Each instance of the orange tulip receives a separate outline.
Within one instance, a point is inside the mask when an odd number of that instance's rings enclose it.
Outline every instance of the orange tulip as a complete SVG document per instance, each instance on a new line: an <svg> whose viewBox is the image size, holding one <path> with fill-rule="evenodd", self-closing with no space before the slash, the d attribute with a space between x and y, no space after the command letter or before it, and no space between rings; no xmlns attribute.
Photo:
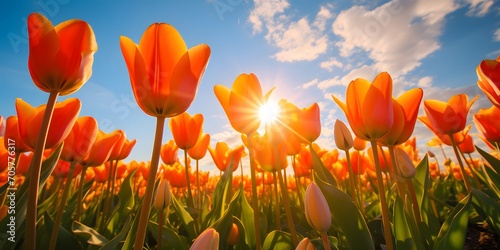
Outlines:
<svg viewBox="0 0 500 250"><path fill-rule="evenodd" d="M93 117L88 116L84 116L77 119L71 131L64 141L64 145L61 154L60 158L65 161L70 162L80 162L86 155L90 150L97 136L98 131L97 122Z"/></svg>
<svg viewBox="0 0 500 250"><path fill-rule="evenodd" d="M20 154L19 159L16 166L16 174L26 176L27 173L32 159L33 157L33 153L31 152L27 152L29 153L22 153Z"/></svg>
<svg viewBox="0 0 500 250"><path fill-rule="evenodd" d="M70 98L62 102L56 103L54 109L52 119L49 126L48 134L45 148L52 148L56 146L64 140L70 132L77 119L81 106L81 102L75 98ZM40 130L42 119L45 112L45 105L38 106L37 108L34 108L26 102L19 98L16 98L16 108L18 116L18 127L20 136L23 142L33 151L36 146L36 144Z"/></svg>
<svg viewBox="0 0 500 250"><path fill-rule="evenodd" d="M67 178L69 174L70 166L71 163L68 162L60 159L57 163L52 173L53 175L58 177L61 178ZM82 167L80 164L76 164L75 167L72 178L73 177L75 177L79 175L82 169Z"/></svg>
<svg viewBox="0 0 500 250"><path fill-rule="evenodd" d="M210 135L208 134L204 134L200 136L197 142L194 147L190 148L188 151L188 155L192 158L196 160L200 160L205 157L210 141Z"/></svg>
<svg viewBox="0 0 500 250"><path fill-rule="evenodd" d="M15 142L16 148L15 146L16 153L20 153L30 151L30 149L21 139L19 134L18 121L18 117L16 116L9 116L6 120L6 125L5 134L4 138L10 139L14 141L16 141ZM8 146L8 140L5 140L4 142L6 149Z"/></svg>
<svg viewBox="0 0 500 250"><path fill-rule="evenodd" d="M180 149L187 150L195 146L195 145L202 133L202 129L204 118L202 114L196 114L192 116L185 112L181 114L172 118L169 122L169 126L176 144Z"/></svg>
<svg viewBox="0 0 500 250"><path fill-rule="evenodd" d="M420 121L424 123L437 137L438 138L433 138L432 141L431 141L427 143L429 146L445 144L452 147L452 143L449 134L444 134L436 130L430 123L429 119L425 119L428 117L419 117ZM459 144L465 139L465 135L470 131L471 125L469 125L464 129L453 134L451 134L453 137L456 143Z"/></svg>
<svg viewBox="0 0 500 250"><path fill-rule="evenodd" d="M366 148L367 144L367 141L359 138L360 137L355 136L353 142L353 148L358 151L362 151Z"/></svg>
<svg viewBox="0 0 500 250"><path fill-rule="evenodd" d="M261 86L257 77L253 73L249 74L240 74L235 80L231 89L228 88L222 85L217 85L213 88L216 96L224 110L233 128L237 131L243 134L249 134L256 131L260 126L259 110L262 105L267 102L272 90L268 92L265 96L263 96Z"/></svg>
<svg viewBox="0 0 500 250"><path fill-rule="evenodd" d="M306 108L300 109L293 104L285 100L281 100L279 104L281 111L277 118L279 121L274 129L273 134L283 134L284 139L290 136L296 136L300 142L303 143L309 144L315 141L319 136L321 132L320 112L318 104L314 103ZM291 130L291 135L285 132L287 130Z"/></svg>
<svg viewBox="0 0 500 250"><path fill-rule="evenodd" d="M500 108L493 106L487 109L484 108L479 110L478 113L473 116L473 120L479 133L488 141L493 143L497 142L496 143L500 142Z"/></svg>
<svg viewBox="0 0 500 250"><path fill-rule="evenodd" d="M82 165L87 166L98 166L104 164L109 158L111 152L121 136L119 132L115 131L111 133L107 134L100 130L99 131L96 138L89 152L86 156L82 161Z"/></svg>
<svg viewBox="0 0 500 250"><path fill-rule="evenodd" d="M443 134L450 135L462 131L465 127L467 114L473 103L477 100L479 96L475 96L469 103L467 95L463 94L453 95L447 102L435 100L424 100L424 110L427 116L418 117L423 122L427 125L430 125L436 131Z"/></svg>
<svg viewBox="0 0 500 250"><path fill-rule="evenodd" d="M477 83L479 87L487 97L496 107L500 108L500 56L495 60L484 60L477 66L476 71L479 79Z"/></svg>
<svg viewBox="0 0 500 250"><path fill-rule="evenodd" d="M160 153L161 158L164 163L168 165L173 165L178 159L178 148L174 141L175 140L169 140L168 142L163 145L162 145Z"/></svg>
<svg viewBox="0 0 500 250"><path fill-rule="evenodd" d="M401 144L405 142L410 137L413 132L417 117L420 104L423 94L423 90L419 88L415 88L408 91L404 93L399 97L397 99L393 99L393 103L394 121L392 128L382 137L377 142L385 146L393 146Z"/></svg>
<svg viewBox="0 0 500 250"><path fill-rule="evenodd" d="M469 154L474 152L475 150L475 149L472 137L468 134L464 137L464 139L458 146L461 152L465 154Z"/></svg>
<svg viewBox="0 0 500 250"><path fill-rule="evenodd" d="M209 151L215 164L220 171L226 171L229 166L231 159L233 164L231 167L234 172L238 168L241 158L245 152L243 145L238 146L233 149L229 148L229 146L224 142L217 142L215 148L208 147L208 151Z"/></svg>
<svg viewBox="0 0 500 250"><path fill-rule="evenodd" d="M94 58L94 54L97 50L97 43L91 26L87 23L81 20L69 20L59 24L54 27L48 19L39 13L33 13L28 18L27 22L29 38L29 50L28 67L32 78L36 86L44 92L56 92L62 95L68 95L78 90L84 83L88 81L92 74L92 66Z"/></svg>
<svg viewBox="0 0 500 250"><path fill-rule="evenodd" d="M392 95L392 78L388 73L382 72L376 76L372 83L365 79L359 78L351 82L347 88L346 97L346 103L344 103L334 96L331 96L344 112L346 116L351 128L356 136L368 141L379 139L389 131L393 125L394 117Z"/></svg>
<svg viewBox="0 0 500 250"><path fill-rule="evenodd" d="M205 44L201 44L188 49L182 37L173 26L163 23L154 23L146 29L138 45L129 38L124 36L120 36L120 45L129 73L133 92L137 103L146 114L157 117L173 117L186 111L193 101L196 95L200 81L206 67L211 52L209 46Z"/></svg>
<svg viewBox="0 0 500 250"><path fill-rule="evenodd" d="M284 143L276 145L271 144L269 140L266 135L252 138L254 139L253 145L254 145L253 149L255 153L255 160L264 170L268 172L279 171L287 166L286 147ZM277 147L275 151L273 147Z"/></svg>

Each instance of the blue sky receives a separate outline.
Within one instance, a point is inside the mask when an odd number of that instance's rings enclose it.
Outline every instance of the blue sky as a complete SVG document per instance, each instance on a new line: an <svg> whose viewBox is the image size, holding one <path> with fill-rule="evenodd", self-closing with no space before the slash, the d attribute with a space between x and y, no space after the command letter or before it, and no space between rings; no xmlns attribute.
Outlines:
<svg viewBox="0 0 500 250"><path fill-rule="evenodd" d="M346 120L331 98L332 94L344 99L346 84L358 77L372 79L378 72L387 71L393 76L395 97L409 88L420 87L424 88L424 99L446 100L455 93L463 92L472 96L481 95L471 112L491 105L477 87L475 68L480 61L487 58L496 58L500 53L500 5L492 0L455 0L345 1L240 0L154 1L122 1L118 4L104 1L43 0L29 3L10 1L2 3L0 9L0 77L0 116L15 115L14 101L17 96L36 106L45 103L48 95L34 87L27 68L28 49L26 27L26 17L33 12L41 12L55 25L63 21L76 18L87 21L94 30L99 48L95 56L92 78L77 92L69 96L80 98L82 102L81 115L90 115L96 117L100 128L107 133L119 128L127 132L127 138L139 140L128 159L149 160L154 131L155 119L144 114L136 104L131 91L128 73L119 46L119 36L126 36L137 42L147 27L154 22L166 22L176 27L189 47L202 43L208 44L213 51L194 103L188 110L189 114L202 113L205 118L204 131L212 135L212 147L218 141L225 141L232 145L240 143L238 134L233 132L213 92L214 84L223 84L230 87L238 74L254 72L258 77L265 91L276 86L272 98L276 100L285 98L302 108L316 102L320 105L323 128L318 144L327 149L333 149L333 126L335 119ZM418 121L415 134L421 145L433 136ZM213 169L208 153L202 169ZM166 126L164 142L172 137Z"/></svg>

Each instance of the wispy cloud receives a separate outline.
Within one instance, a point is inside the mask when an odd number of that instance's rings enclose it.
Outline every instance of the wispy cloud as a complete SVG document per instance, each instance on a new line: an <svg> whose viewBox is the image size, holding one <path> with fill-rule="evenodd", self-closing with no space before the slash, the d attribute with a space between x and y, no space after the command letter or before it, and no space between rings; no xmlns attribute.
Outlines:
<svg viewBox="0 0 500 250"><path fill-rule="evenodd" d="M499 28L495 30L493 36L494 41L500 41L500 28Z"/></svg>
<svg viewBox="0 0 500 250"><path fill-rule="evenodd" d="M314 60L320 55L326 52L328 45L328 36L325 32L328 21L332 19L333 15L328 7L322 6L312 21L307 17L300 17L297 21L293 21L293 16L284 13L290 6L289 1L275 0L271 1L255 0L254 7L250 13L248 20L252 25L254 34L265 32L265 37L268 43L278 48L280 50L272 56L277 60L283 62L308 61Z"/></svg>
<svg viewBox="0 0 500 250"><path fill-rule="evenodd" d="M484 16L488 13L494 2L493 0L466 0L466 3L471 5L470 6L467 15L480 17Z"/></svg>
<svg viewBox="0 0 500 250"><path fill-rule="evenodd" d="M318 79L316 78L308 82L301 85L299 86L303 89L307 89L318 84Z"/></svg>
<svg viewBox="0 0 500 250"><path fill-rule="evenodd" d="M327 70L331 72L332 71L334 67L342 68L345 65L335 58L330 58L329 60L321 62L320 65L320 67Z"/></svg>

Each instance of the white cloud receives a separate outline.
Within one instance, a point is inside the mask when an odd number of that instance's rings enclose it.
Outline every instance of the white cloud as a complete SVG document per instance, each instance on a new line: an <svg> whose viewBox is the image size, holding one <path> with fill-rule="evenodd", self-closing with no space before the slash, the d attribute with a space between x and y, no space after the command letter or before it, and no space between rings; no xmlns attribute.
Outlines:
<svg viewBox="0 0 500 250"><path fill-rule="evenodd" d="M343 64L335 58L330 58L329 60L321 62L320 65L320 67L327 70L331 72L332 71L334 67L342 68L343 66Z"/></svg>
<svg viewBox="0 0 500 250"><path fill-rule="evenodd" d="M308 82L301 85L300 87L304 89L307 89L318 84L318 79L316 78Z"/></svg>
<svg viewBox="0 0 500 250"><path fill-rule="evenodd" d="M466 4L470 4L469 10L466 15L481 17L486 15L490 9L494 2L493 0L466 0Z"/></svg>
<svg viewBox="0 0 500 250"><path fill-rule="evenodd" d="M336 86L346 86L352 81L358 78L363 78L367 79L371 81L375 76L376 75L376 71L373 66L365 65L361 66L352 70L341 78L339 76L335 76L335 77L330 79L324 80L318 83L317 87L323 91L324 91L331 87Z"/></svg>
<svg viewBox="0 0 500 250"><path fill-rule="evenodd" d="M427 76L422 78L418 81L417 86L421 88L425 88L430 87L432 82L433 78L429 76Z"/></svg>
<svg viewBox="0 0 500 250"><path fill-rule="evenodd" d="M368 57L373 60L375 71L387 71L395 77L406 74L420 65L420 61L440 47L438 39L441 34L446 15L458 8L457 4L452 0L435 1L431 0L405 1L394 0L368 11L364 6L354 6L347 10L341 12L332 26L333 32L342 39L336 44L339 48L342 56L346 57L360 51L368 53Z"/></svg>
<svg viewBox="0 0 500 250"><path fill-rule="evenodd" d="M500 41L500 28L499 28L495 30L493 39L495 40L493 41Z"/></svg>
<svg viewBox="0 0 500 250"><path fill-rule="evenodd" d="M333 16L328 7L322 6L311 23L307 17L302 17L296 21L292 21L292 16L285 14L285 10L289 8L290 4L285 0L274 0L272 1L254 0L254 8L250 13L248 20L252 25L254 34L266 31L265 37L268 43L280 49L273 57L277 60L282 62L309 61L316 59L320 55L325 53L328 47L328 37L324 32L328 22Z"/></svg>

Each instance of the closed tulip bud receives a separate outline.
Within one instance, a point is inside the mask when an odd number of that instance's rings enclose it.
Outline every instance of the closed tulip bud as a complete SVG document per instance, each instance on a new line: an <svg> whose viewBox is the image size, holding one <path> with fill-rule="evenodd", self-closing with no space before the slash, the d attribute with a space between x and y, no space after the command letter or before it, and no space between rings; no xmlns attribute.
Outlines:
<svg viewBox="0 0 500 250"><path fill-rule="evenodd" d="M312 244L308 238L304 238L304 239L300 241L295 250L315 250L315 246Z"/></svg>
<svg viewBox="0 0 500 250"><path fill-rule="evenodd" d="M190 248L190 250L218 250L219 248L219 234L215 229L211 228L209 228L200 234L193 243Z"/></svg>
<svg viewBox="0 0 500 250"><path fill-rule="evenodd" d="M434 158L435 156L435 155L432 151L428 151L427 153L429 156L430 157Z"/></svg>
<svg viewBox="0 0 500 250"><path fill-rule="evenodd" d="M331 224L331 216L329 207L327 202L321 191L317 185L312 181L308 186L306 190L305 199L305 210L306 218L309 224L314 228L321 233L325 233L330 228Z"/></svg>
<svg viewBox="0 0 500 250"><path fill-rule="evenodd" d="M170 185L167 179L162 179L159 184L156 193L155 198L153 204L156 209L161 210L166 209L169 205L171 200Z"/></svg>
<svg viewBox="0 0 500 250"><path fill-rule="evenodd" d="M337 147L342 150L347 151L352 148L353 144L353 139L351 134L348 128L342 121L336 119L334 133L335 142Z"/></svg>
<svg viewBox="0 0 500 250"><path fill-rule="evenodd" d="M409 179L413 178L415 176L416 170L414 165L411 159L402 148L395 148L395 152L397 161L397 163L401 171L402 177Z"/></svg>
<svg viewBox="0 0 500 250"><path fill-rule="evenodd" d="M239 231L238 226L234 223L232 223L232 226L227 237L227 242L229 245L233 245L233 246L237 244L239 240Z"/></svg>

